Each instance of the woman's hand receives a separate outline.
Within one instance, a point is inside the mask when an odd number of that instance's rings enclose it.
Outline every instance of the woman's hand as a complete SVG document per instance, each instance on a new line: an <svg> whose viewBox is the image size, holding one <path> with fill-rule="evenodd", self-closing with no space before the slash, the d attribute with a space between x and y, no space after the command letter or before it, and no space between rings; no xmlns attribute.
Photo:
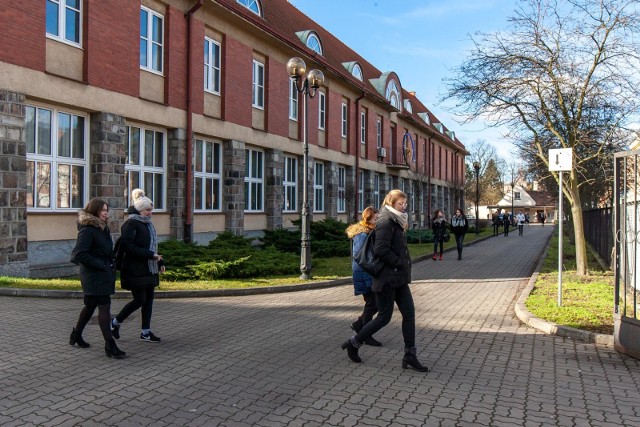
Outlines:
<svg viewBox="0 0 640 427"><path fill-rule="evenodd" d="M160 261L162 260L162 256L156 253L153 258L155 259L153 260Z"/></svg>

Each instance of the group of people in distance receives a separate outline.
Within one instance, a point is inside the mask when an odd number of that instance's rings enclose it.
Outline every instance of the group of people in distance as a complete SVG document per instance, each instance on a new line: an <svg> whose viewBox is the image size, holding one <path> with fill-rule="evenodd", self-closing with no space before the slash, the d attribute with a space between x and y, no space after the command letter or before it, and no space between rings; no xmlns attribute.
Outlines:
<svg viewBox="0 0 640 427"><path fill-rule="evenodd" d="M103 199L92 199L85 208L79 211L77 240L71 255L71 262L79 265L81 283L84 296L84 306L70 335L69 344L88 349L91 345L85 341L82 336L85 327L91 318L96 308L98 308L98 321L105 343L105 356L121 359L127 355L117 346L115 340L120 338L120 326L128 316L138 309L141 309L142 326L140 341L155 343L162 341L151 332L150 326L154 296L154 290L159 284L159 274L164 272L165 268L162 256L158 254L158 242L156 230L151 220L153 208L153 203L140 188L132 191L132 204L128 210L128 218L121 227L120 250L123 254L120 276L122 288L131 291L133 299L125 305L115 318L111 319L111 295L115 294L116 273L114 247L109 226L109 206Z"/></svg>

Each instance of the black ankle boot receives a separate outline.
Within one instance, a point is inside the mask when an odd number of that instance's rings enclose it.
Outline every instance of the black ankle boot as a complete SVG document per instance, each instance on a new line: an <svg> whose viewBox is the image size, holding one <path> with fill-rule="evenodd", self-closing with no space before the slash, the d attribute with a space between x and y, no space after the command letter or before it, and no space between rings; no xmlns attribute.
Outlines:
<svg viewBox="0 0 640 427"><path fill-rule="evenodd" d="M78 333L75 328L73 328L69 339L69 344L72 346L76 344L81 348L89 348L90 344L83 340L81 333Z"/></svg>
<svg viewBox="0 0 640 427"><path fill-rule="evenodd" d="M350 340L347 340L347 341L343 343L341 347L343 350L347 348L348 356L353 362L357 363L361 363L362 361L358 354L358 348L357 348L352 344Z"/></svg>
<svg viewBox="0 0 640 427"><path fill-rule="evenodd" d="M116 359L123 359L126 355L126 353L118 348L114 339L111 339L105 346L105 352L107 357L112 357Z"/></svg>
<svg viewBox="0 0 640 427"><path fill-rule="evenodd" d="M429 372L429 369L421 364L417 358L415 353L407 352L404 356L402 362L402 369L406 369L409 367L419 372Z"/></svg>

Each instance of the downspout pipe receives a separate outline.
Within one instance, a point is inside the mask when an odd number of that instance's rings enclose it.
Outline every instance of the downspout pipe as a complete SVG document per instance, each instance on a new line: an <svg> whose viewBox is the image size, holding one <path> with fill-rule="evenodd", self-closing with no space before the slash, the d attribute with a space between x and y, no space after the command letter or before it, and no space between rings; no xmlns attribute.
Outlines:
<svg viewBox="0 0 640 427"><path fill-rule="evenodd" d="M193 80L192 78L193 64L191 44L192 26L192 17L199 8L202 7L204 0L199 0L185 15L187 22L187 91L186 95L187 99L186 134L187 141L186 160L186 187L184 232L183 239L185 243L191 243L193 239L192 218L193 220L193 166L192 162L193 156L193 125L192 121L193 111Z"/></svg>
<svg viewBox="0 0 640 427"><path fill-rule="evenodd" d="M355 140L355 181L354 179L355 187L355 202L354 204L355 208L353 217L353 221L356 222L358 221L359 196L358 197L359 183L359 170L360 146L360 142L358 138L359 129L361 125L361 123L358 127L360 115L359 106L360 108L360 101L364 98L366 93L363 91L361 95L355 100L356 112Z"/></svg>

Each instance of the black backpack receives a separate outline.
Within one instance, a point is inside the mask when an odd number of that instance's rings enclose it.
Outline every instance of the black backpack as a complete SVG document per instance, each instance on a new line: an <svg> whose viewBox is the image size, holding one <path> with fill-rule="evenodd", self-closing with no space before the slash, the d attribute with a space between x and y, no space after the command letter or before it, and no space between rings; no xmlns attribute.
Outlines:
<svg viewBox="0 0 640 427"><path fill-rule="evenodd" d="M362 269L374 277L378 275L382 267L381 263L376 261L374 254L375 236L375 230L369 232L363 245L354 255L353 259Z"/></svg>
<svg viewBox="0 0 640 427"><path fill-rule="evenodd" d="M115 262L115 266L116 270L121 270L123 265L124 257L125 255L124 248L121 247L121 236L119 236L116 241L114 246Z"/></svg>

